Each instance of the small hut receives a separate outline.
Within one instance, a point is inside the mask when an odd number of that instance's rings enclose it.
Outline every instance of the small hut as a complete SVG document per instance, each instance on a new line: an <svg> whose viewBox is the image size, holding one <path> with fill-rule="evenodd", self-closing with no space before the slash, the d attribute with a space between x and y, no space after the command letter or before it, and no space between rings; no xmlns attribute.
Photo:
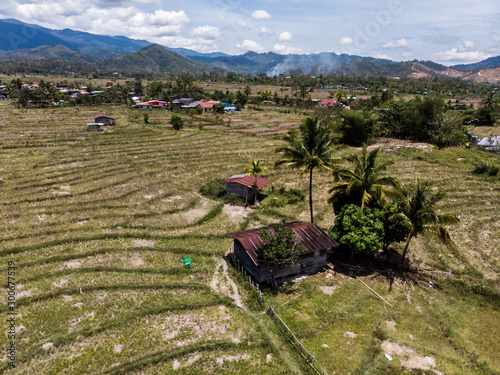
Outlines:
<svg viewBox="0 0 500 375"><path fill-rule="evenodd" d="M101 132L103 131L102 126L102 124L98 123L91 123L87 124L87 130L90 131L97 131Z"/></svg>
<svg viewBox="0 0 500 375"><path fill-rule="evenodd" d="M265 186L270 183L270 181L261 177L256 177L252 175L241 174L239 175L235 175L221 182L226 185L226 190L228 194L234 193L247 201L254 197Z"/></svg>
<svg viewBox="0 0 500 375"><path fill-rule="evenodd" d="M259 228L228 234L225 235L234 239L234 257L258 283L282 282L294 276L301 274L312 274L321 271L326 265L328 252L333 249L339 246L337 242L330 237L327 233L316 224L297 221L283 224L284 227L291 228L297 236L300 243L307 249L299 255L299 260L297 264L290 266L284 266L276 270L274 274L270 264L259 257L259 253L263 246L259 233L268 227Z"/></svg>
<svg viewBox="0 0 500 375"><path fill-rule="evenodd" d="M116 125L116 119L112 117L105 115L98 115L94 117L95 123L97 123L105 126L110 125Z"/></svg>

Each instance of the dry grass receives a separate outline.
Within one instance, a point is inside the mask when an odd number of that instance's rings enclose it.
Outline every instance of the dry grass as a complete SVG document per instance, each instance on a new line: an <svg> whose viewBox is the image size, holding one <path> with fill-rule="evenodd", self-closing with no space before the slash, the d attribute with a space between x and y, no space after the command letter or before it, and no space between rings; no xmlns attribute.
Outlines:
<svg viewBox="0 0 500 375"><path fill-rule="evenodd" d="M223 178L242 171L250 160L260 160L269 169L270 189L284 186L307 190L307 178L296 176L295 171L273 168L279 136L306 117L301 113L281 113L272 109L249 111L224 117L225 125L210 125L208 116L185 116L187 125L183 131L173 131L168 124L171 113L152 111L152 125L144 125L142 114L119 106L22 110L1 104L0 189L0 269L5 271L9 260L15 261L22 286L18 286L19 318L19 356L17 369L6 370L6 358L0 358L0 367L9 373L170 373L176 368L176 373L300 373L307 370L275 335L270 319L235 307L231 284L220 278L218 288L209 288L216 270L222 271L220 260L232 242L224 235L245 226L251 228L275 222L309 218L306 202L278 209L261 209L241 214L196 194L200 186L214 178ZM491 369L499 370L494 345L483 345L489 338L494 342L496 310L474 294L458 299L456 286L444 283L440 289L410 292L411 306L401 288L387 293L387 280L377 278L376 285L399 308L393 315L353 280L329 280L319 274L296 287L301 297L285 306L285 319L313 346L327 368L343 372L366 368L361 364L375 358L375 368L383 368L381 359L372 353L374 328L389 318L395 320L398 334L389 336L401 345L408 343L402 325L419 338L410 345L423 355L430 352L447 374L470 362L475 372L483 359ZM415 176L430 179L448 193L442 210L458 213L462 223L451 231L458 244L460 255L457 259L436 243L419 237L412 245L410 256L413 263L451 271L466 283L498 285L499 214L500 192L498 179L470 175L474 160L494 156L470 150L425 150L403 148L396 152L384 152L382 156L396 162L390 173L409 183ZM322 227L333 225L334 217L326 198L333 179L326 173L314 172L315 218ZM118 125L98 134L86 132L85 124L101 113L116 117ZM451 344L439 336L454 319L464 324L452 326L456 340ZM428 350L423 339L427 327L442 322L444 328L436 328ZM358 333L359 345L341 343L347 330ZM191 255L194 267L185 270L181 257ZM465 319L468 305L475 308L477 319ZM5 306L7 290L1 289L0 302ZM438 346L445 345L447 352L439 355ZM204 122L204 131L198 131L198 122ZM240 287L244 302L251 302ZM277 296L285 302L291 295ZM0 342L5 347L5 335Z"/></svg>

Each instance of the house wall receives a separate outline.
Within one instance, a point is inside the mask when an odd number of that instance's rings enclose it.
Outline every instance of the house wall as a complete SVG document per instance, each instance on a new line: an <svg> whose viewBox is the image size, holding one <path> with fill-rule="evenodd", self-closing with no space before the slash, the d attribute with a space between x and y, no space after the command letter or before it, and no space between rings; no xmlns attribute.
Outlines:
<svg viewBox="0 0 500 375"><path fill-rule="evenodd" d="M107 125L114 125L114 121L112 119L104 117L99 117L95 119L96 124L97 123L99 123Z"/></svg>
<svg viewBox="0 0 500 375"><path fill-rule="evenodd" d="M86 130L91 131L103 131L101 127L102 126L97 124L95 125L88 125L88 129Z"/></svg>
<svg viewBox="0 0 500 375"><path fill-rule="evenodd" d="M265 282L268 280L263 279L261 275L260 268L255 265L253 261L248 254L239 241L235 239L234 242L234 254L236 258L249 274L259 283Z"/></svg>
<svg viewBox="0 0 500 375"><path fill-rule="evenodd" d="M226 183L226 188L227 194L234 193L241 197L245 199L248 199L254 196L254 189L249 188L243 185L236 183Z"/></svg>
<svg viewBox="0 0 500 375"><path fill-rule="evenodd" d="M278 269L274 278L277 282L282 282L288 278L300 274L313 274L320 271L326 266L327 260L327 251L317 254L309 254L299 259L298 264L291 266L286 266ZM234 253L236 258L249 274L259 283L270 283L273 279L272 269L269 264L263 263L258 266L257 267L239 241L235 239L234 242Z"/></svg>

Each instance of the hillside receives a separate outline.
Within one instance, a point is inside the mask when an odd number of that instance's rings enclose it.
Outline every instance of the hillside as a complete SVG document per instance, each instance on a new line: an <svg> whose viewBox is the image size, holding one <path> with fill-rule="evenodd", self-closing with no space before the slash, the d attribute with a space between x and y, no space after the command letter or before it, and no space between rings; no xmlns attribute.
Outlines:
<svg viewBox="0 0 500 375"><path fill-rule="evenodd" d="M141 40L136 40L120 36L113 36L99 35L67 29L61 30L55 30L36 25L24 23L20 21L12 19L0 19L0 34L8 37L0 39L0 50L11 51L21 49L30 49L42 46L50 46L63 45L72 49L77 49L80 47L89 46L127 52L136 51L150 44L149 42Z"/></svg>
<svg viewBox="0 0 500 375"><path fill-rule="evenodd" d="M187 72L203 72L216 69L223 71L254 75L264 73L271 76L305 74L309 75L332 74L341 74L365 76L391 76L418 78L444 77L455 78L464 78L479 82L498 82L500 79L493 69L500 64L500 56L490 58L477 63L449 67L430 61L415 61L399 62L362 56L331 53L323 53L303 55L282 55L271 52L265 53L247 52L241 55L233 56L218 52L202 53L183 48L153 47L148 41L131 39L121 36L98 35L69 29L55 30L10 19L0 20L0 33L6 36L0 40L0 59L21 60L39 60L48 59L86 63L95 63L106 60L95 66L99 69L129 72L170 72L178 73ZM46 61L37 65L49 66L50 62Z"/></svg>
<svg viewBox="0 0 500 375"><path fill-rule="evenodd" d="M106 59L121 56L123 52L101 49L94 47L82 47L79 51L71 49L63 45L58 45L56 46L42 46L31 49L23 49L7 52L2 55L2 59L27 60L54 59L75 62L79 62L92 63Z"/></svg>
<svg viewBox="0 0 500 375"><path fill-rule="evenodd" d="M484 68L492 68L500 66L500 56L495 56L497 57L492 57L476 63L468 64L455 65L454 68L457 69L465 71L470 71L479 69Z"/></svg>
<svg viewBox="0 0 500 375"><path fill-rule="evenodd" d="M133 52L114 59L108 59L98 63L98 67L103 70L114 71L166 73L172 72L175 73L201 73L216 69L205 62L195 61L174 52L165 47L155 44L148 46L137 52Z"/></svg>

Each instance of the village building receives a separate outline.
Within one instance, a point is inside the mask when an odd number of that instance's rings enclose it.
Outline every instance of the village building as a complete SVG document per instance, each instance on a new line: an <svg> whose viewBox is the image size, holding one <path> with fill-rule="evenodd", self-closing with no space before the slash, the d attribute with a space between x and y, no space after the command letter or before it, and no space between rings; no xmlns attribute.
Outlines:
<svg viewBox="0 0 500 375"><path fill-rule="evenodd" d="M97 131L101 132L103 131L102 126L102 124L98 123L90 123L88 124L87 125L87 131Z"/></svg>
<svg viewBox="0 0 500 375"><path fill-rule="evenodd" d="M330 108L336 106L338 104L335 100L331 99L327 99L327 100L320 102L319 105L322 108Z"/></svg>
<svg viewBox="0 0 500 375"><path fill-rule="evenodd" d="M294 222L283 224L284 227L292 229L297 236L300 243L306 249L299 255L299 259L296 264L288 266L282 266L274 270L271 264L263 259L259 255L263 247L263 243L259 235L262 230L267 228L260 228L227 234L225 235L234 239L233 248L233 254L236 264L243 267L258 283L280 283L298 275L309 275L323 270L326 265L329 251L339 246L337 242L331 238L328 234L315 223L309 223L298 221Z"/></svg>
<svg viewBox="0 0 500 375"><path fill-rule="evenodd" d="M258 176L256 177L252 175L241 174L239 175L235 175L221 182L226 185L226 190L227 194L233 193L246 200L247 201L255 197L263 187L270 183L270 181Z"/></svg>
<svg viewBox="0 0 500 375"><path fill-rule="evenodd" d="M147 102L139 102L134 105L134 108L139 109L152 109L153 107L151 103Z"/></svg>
<svg viewBox="0 0 500 375"><path fill-rule="evenodd" d="M97 123L103 125L116 125L116 119L112 117L105 115L96 115L98 116L94 116L95 123Z"/></svg>

